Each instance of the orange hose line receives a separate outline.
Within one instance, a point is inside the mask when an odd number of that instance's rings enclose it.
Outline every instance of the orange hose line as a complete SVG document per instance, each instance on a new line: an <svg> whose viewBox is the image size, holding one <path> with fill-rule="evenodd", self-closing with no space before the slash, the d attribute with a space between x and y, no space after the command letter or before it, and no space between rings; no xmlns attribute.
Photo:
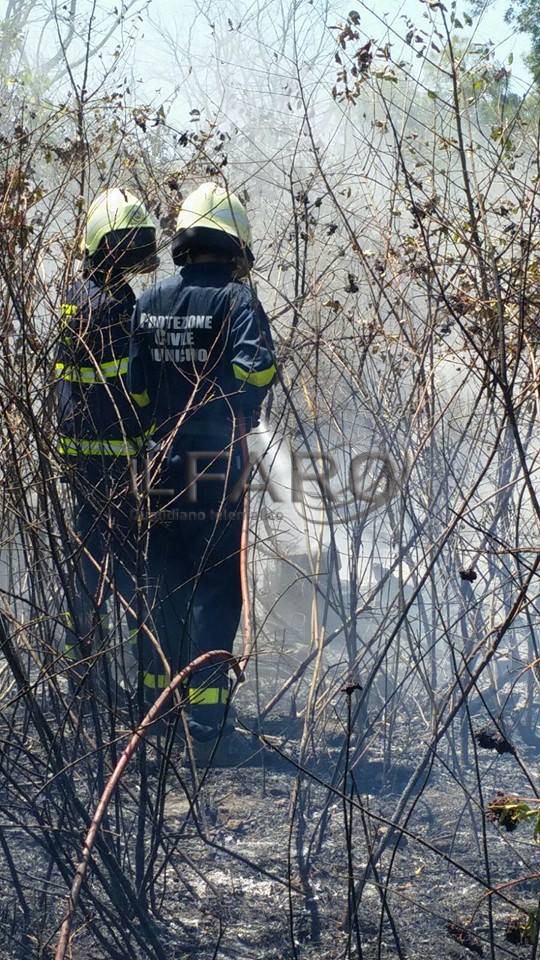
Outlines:
<svg viewBox="0 0 540 960"><path fill-rule="evenodd" d="M240 549L240 570L242 605L242 621L243 643L242 655L239 661L243 674L244 673L251 657L253 648L251 602L248 569L249 545L250 502L249 483L246 483L244 494L242 525ZM242 458L245 465L249 463L249 454L245 424L243 417L240 422Z"/></svg>
<svg viewBox="0 0 540 960"><path fill-rule="evenodd" d="M226 660L237 676L237 681L241 682L243 675L239 662L226 650L214 650L201 655L192 661L178 673L149 710L133 734L110 777L97 806L85 839L81 861L77 867L68 900L67 912L61 927L54 960L65 960L66 954L69 944L72 924L91 855L100 826L111 798L119 783L126 767L148 730L159 715L162 708L173 693L193 672L210 663Z"/></svg>

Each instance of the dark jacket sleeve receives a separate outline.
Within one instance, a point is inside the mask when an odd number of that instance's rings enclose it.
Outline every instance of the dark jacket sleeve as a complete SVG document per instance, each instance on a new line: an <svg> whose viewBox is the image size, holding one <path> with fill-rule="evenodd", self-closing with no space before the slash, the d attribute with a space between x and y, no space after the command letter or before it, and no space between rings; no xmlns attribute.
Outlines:
<svg viewBox="0 0 540 960"><path fill-rule="evenodd" d="M231 317L229 339L229 356L233 376L238 386L238 398L240 407L247 412L258 411L276 376L276 368L274 360L274 348L268 319L262 306L253 291L247 287L240 287L231 299Z"/></svg>
<svg viewBox="0 0 540 960"><path fill-rule="evenodd" d="M63 364L82 362L89 362L85 348L84 336L88 331L92 314L92 300L90 292L80 285L68 290L65 301L60 304L60 318L59 322L60 336L57 347L57 354L56 358L58 366L61 370Z"/></svg>
<svg viewBox="0 0 540 960"><path fill-rule="evenodd" d="M53 388L58 404L57 411L58 423L61 433L66 423L72 424L81 389L79 380L90 379L93 371L90 367L92 355L87 345L86 340L91 323L92 313L92 294L83 283L77 283L68 290L63 302L60 304L59 333L54 359L54 371Z"/></svg>
<svg viewBox="0 0 540 960"><path fill-rule="evenodd" d="M148 367L149 357L144 328L140 325L141 313L140 299L135 306L132 316L131 325L127 382L128 391L136 405L140 408L147 408L152 401L149 392Z"/></svg>

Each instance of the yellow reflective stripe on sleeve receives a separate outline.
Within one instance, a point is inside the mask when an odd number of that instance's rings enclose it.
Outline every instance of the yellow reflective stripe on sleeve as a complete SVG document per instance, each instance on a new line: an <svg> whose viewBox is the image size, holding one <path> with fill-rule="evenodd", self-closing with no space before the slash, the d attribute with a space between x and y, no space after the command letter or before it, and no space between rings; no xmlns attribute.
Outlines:
<svg viewBox="0 0 540 960"><path fill-rule="evenodd" d="M99 365L99 370L103 373L105 377L113 377L119 375L125 375L128 369L129 359L128 357L112 360Z"/></svg>
<svg viewBox="0 0 540 960"><path fill-rule="evenodd" d="M57 378L65 381L89 384L101 383L104 379L108 379L127 374L129 358L125 357L119 359L106 362L95 367L85 366L77 366L69 365L59 362L55 363L55 374Z"/></svg>
<svg viewBox="0 0 540 960"><path fill-rule="evenodd" d="M57 445L57 451L60 455L69 456L136 456L140 451L144 443L144 437L123 440L93 440L75 439L67 437L59 437Z"/></svg>
<svg viewBox="0 0 540 960"><path fill-rule="evenodd" d="M102 440L75 440L65 437L60 437L58 443L57 450L60 455L76 456L80 455L87 456L135 456L141 447L130 441L118 440L100 441Z"/></svg>
<svg viewBox="0 0 540 960"><path fill-rule="evenodd" d="M263 387L268 385L273 379L276 372L276 368L274 364L262 371L252 371L250 373L234 362L232 365L235 378L258 387Z"/></svg>
<svg viewBox="0 0 540 960"><path fill-rule="evenodd" d="M131 393L130 395L135 401L138 406L142 408L147 406L150 402L150 397L146 389L143 393Z"/></svg>
<svg viewBox="0 0 540 960"><path fill-rule="evenodd" d="M69 456L137 456L146 441L156 431L156 424L152 423L150 427L139 437L116 440L103 440L95 439L91 440L79 439L63 436L58 438L57 445L57 451L60 455Z"/></svg>

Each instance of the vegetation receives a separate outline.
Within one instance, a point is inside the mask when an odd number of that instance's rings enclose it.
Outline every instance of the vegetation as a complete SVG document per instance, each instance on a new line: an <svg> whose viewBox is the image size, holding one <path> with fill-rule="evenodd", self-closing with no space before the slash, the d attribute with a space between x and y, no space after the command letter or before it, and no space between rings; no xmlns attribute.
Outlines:
<svg viewBox="0 0 540 960"><path fill-rule="evenodd" d="M1 665L0 714L0 939L5 957L51 957L92 815L141 713L135 697L127 714L116 706L114 679L129 651L122 596L98 626L76 696L67 683L63 616L80 550L71 524L72 504L55 449L52 373L64 292L74 272L86 208L100 187L123 184L142 196L159 225L163 276L173 271L167 251L182 196L200 181L213 177L241 194L255 225L256 286L272 320L281 379L251 446L255 465L250 508L250 611L243 641L253 653L246 684L235 691L239 725L260 743L260 767L228 780L221 770L202 775L180 763L176 739L147 738L125 772L100 825L72 927L72 957L167 960L188 954L199 925L203 956L318 957L418 957L459 947L491 957L538 956L537 836L507 828L538 820L539 502L538 474L540 242L538 99L514 92L510 64L499 64L495 48L468 41L474 24L452 4L419 3L416 17L385 24L377 6L338 13L321 3L198 5L184 15L156 0L107 8L82 0L64 5L9 0L0 33L0 222ZM270 884L275 930L262 946L249 940L258 915L246 878ZM229 946L230 927L243 909L244 940ZM222 824L231 792L246 804ZM532 0L512 8L520 28ZM512 950L505 938L510 913L514 919Z"/></svg>

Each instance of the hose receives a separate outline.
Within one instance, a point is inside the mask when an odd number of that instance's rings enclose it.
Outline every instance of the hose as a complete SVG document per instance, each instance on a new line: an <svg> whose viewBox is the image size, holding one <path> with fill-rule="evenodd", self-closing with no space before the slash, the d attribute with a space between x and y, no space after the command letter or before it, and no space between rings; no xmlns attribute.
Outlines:
<svg viewBox="0 0 540 960"><path fill-rule="evenodd" d="M72 924L94 844L107 807L127 765L147 731L159 715L166 702L184 681L195 671L210 663L226 660L235 673L238 682L243 681L243 673L239 663L228 651L216 650L203 654L192 661L178 673L149 710L133 734L110 777L97 806L85 839L81 861L77 867L68 900L67 912L62 924L53 960L65 960L70 938Z"/></svg>
<svg viewBox="0 0 540 960"><path fill-rule="evenodd" d="M242 655L239 662L243 673L246 669L252 653L252 632L251 601L249 588L248 565L249 535L250 507L249 480L245 487L240 548L240 570L242 605L242 621L243 643ZM249 464L249 454L246 433L244 428L241 439L241 446L244 464Z"/></svg>

